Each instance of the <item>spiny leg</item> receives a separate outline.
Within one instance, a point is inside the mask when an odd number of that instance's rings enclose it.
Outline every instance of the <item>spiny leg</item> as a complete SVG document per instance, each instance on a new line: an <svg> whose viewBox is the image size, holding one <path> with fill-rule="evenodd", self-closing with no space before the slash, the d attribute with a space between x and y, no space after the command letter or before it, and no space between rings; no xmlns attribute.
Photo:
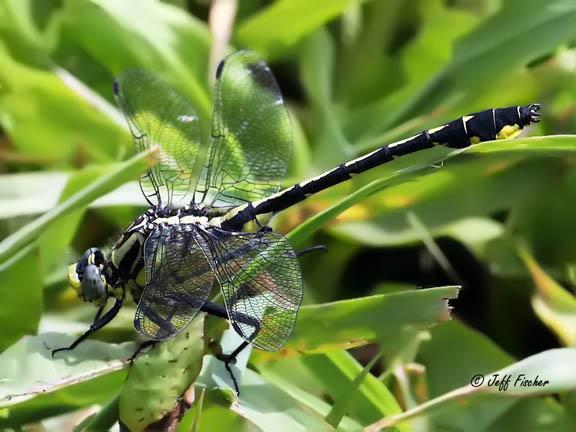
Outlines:
<svg viewBox="0 0 576 432"><path fill-rule="evenodd" d="M101 317L103 306L97 312L95 321L91 325L89 329L77 339L69 346L52 350L52 358L57 352L64 351L68 351L72 350L93 333L108 324L118 313L122 306L123 298L117 298L115 303L111 309L105 314Z"/></svg>
<svg viewBox="0 0 576 432"><path fill-rule="evenodd" d="M240 322L252 326L255 330L249 338L249 341L243 341L231 354L220 354L216 355L216 358L223 362L225 367L231 378L237 395L240 395L239 386L231 368L230 365L235 363L238 356L250 343L257 335L260 329L259 322L255 319L239 312L235 314L235 319L233 322L230 318L225 307L211 302L206 302L201 308L200 310L230 321L233 327L238 334L242 334L239 328L235 325L234 321Z"/></svg>
<svg viewBox="0 0 576 432"><path fill-rule="evenodd" d="M230 366L230 363L235 364L238 356L251 342L243 341L232 353L221 357L224 357L219 359L223 361L225 368L229 374L233 382L234 387L235 391L238 396L240 395L239 386L237 381Z"/></svg>

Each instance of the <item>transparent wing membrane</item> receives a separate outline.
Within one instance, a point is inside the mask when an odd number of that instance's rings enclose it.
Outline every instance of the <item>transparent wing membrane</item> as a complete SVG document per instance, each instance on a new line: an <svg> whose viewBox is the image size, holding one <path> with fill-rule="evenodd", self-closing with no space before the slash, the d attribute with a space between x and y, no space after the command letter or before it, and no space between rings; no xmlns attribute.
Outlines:
<svg viewBox="0 0 576 432"><path fill-rule="evenodd" d="M246 51L239 51L227 57L219 66L214 96L214 105L211 148L204 172L204 202L209 206L228 208L264 198L277 192L285 175L292 145L292 136L290 120L278 85L268 66L254 53Z"/></svg>
<svg viewBox="0 0 576 432"><path fill-rule="evenodd" d="M293 249L282 235L273 232L243 233L232 233L216 229L212 231L215 239L210 242L214 263L214 269L221 287L229 317L234 327L243 338L258 348L269 351L276 351L282 347L291 334L302 299L303 288L300 267ZM251 317L253 321L247 321L244 317Z"/></svg>
<svg viewBox="0 0 576 432"><path fill-rule="evenodd" d="M169 225L156 227L146 241L144 249L146 280L146 286L137 308L134 324L138 332L148 338L155 340L165 340L182 331L194 317L208 298L214 279L213 271L205 254L209 249L195 226L189 225Z"/></svg>
<svg viewBox="0 0 576 432"><path fill-rule="evenodd" d="M160 161L139 179L141 187L150 205L159 208L183 207L195 199L208 210L214 207L224 210L265 198L277 192L286 173L292 142L290 120L277 83L268 66L253 53L242 50L227 57L218 67L210 148L207 152L201 145L201 130L195 110L180 94L158 79L145 71L128 71L115 82L115 94L128 122L138 150L142 151L156 145L160 147ZM184 329L206 302L215 279L220 283L228 316L234 327L245 339L261 349L275 351L282 347L291 334L302 298L302 284L300 268L294 251L283 236L267 231L255 233L232 232L212 227L173 223L157 223L146 239L143 249L146 284L136 311L135 328L144 336L153 340L166 340ZM209 156L205 161L200 160L205 153ZM192 212L201 210L192 206Z"/></svg>
<svg viewBox="0 0 576 432"><path fill-rule="evenodd" d="M127 120L138 151L143 151L155 145L160 146L160 161L140 178L140 183L143 193L150 204L162 207L185 205L190 201L193 187L193 168L198 155L201 141L201 132L198 117L193 107L173 88L149 73L141 70L132 70L124 73L115 82L114 89L117 100Z"/></svg>

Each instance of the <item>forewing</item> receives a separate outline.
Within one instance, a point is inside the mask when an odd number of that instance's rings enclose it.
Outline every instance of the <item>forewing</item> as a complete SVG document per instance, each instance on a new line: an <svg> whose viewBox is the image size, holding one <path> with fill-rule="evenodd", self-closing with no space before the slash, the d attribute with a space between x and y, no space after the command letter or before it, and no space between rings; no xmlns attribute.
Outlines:
<svg viewBox="0 0 576 432"><path fill-rule="evenodd" d="M278 85L268 66L255 53L248 51L239 51L225 58L218 68L214 97L214 107L210 156L205 167L205 180L203 201L211 207L230 208L245 203L259 200L277 192L285 175L292 145L292 134L290 120Z"/></svg>
<svg viewBox="0 0 576 432"><path fill-rule="evenodd" d="M192 181L194 164L199 153L201 138L199 119L194 109L181 94L165 83L151 74L141 70L131 70L122 74L114 83L114 94L127 120L138 151L143 151L157 144L160 148L160 161L139 179L143 193L150 204L164 207L185 205L190 201L193 187Z"/></svg>
<svg viewBox="0 0 576 432"><path fill-rule="evenodd" d="M243 338L261 350L276 351L283 346L291 334L302 299L303 287L300 267L293 249L282 235L271 232L245 233L231 233L214 229L216 239L211 242L215 272L221 287L229 317L234 327Z"/></svg>
<svg viewBox="0 0 576 432"><path fill-rule="evenodd" d="M209 248L199 235L195 225L184 225L157 226L145 242L144 250L146 286L137 308L134 324L138 332L147 338L154 340L165 340L182 331L194 317L208 298L214 279L213 272L205 254Z"/></svg>

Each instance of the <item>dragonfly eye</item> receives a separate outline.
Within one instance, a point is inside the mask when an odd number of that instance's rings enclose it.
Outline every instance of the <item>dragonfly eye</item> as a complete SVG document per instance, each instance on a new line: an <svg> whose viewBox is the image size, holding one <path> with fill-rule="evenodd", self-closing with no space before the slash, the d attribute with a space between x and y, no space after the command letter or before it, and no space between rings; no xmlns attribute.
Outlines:
<svg viewBox="0 0 576 432"><path fill-rule="evenodd" d="M107 280L102 272L105 262L105 257L99 249L95 248L89 248L82 256L79 261L70 265L68 271L68 279L69 283L72 287L83 300L91 302L105 300Z"/></svg>
<svg viewBox="0 0 576 432"><path fill-rule="evenodd" d="M95 301L100 303L106 296L106 280L99 267L91 264L86 266L79 288L78 293L85 301L91 302Z"/></svg>
<svg viewBox="0 0 576 432"><path fill-rule="evenodd" d="M540 120L540 105L535 103L528 106L520 107L520 115L522 126L526 126L532 123L538 123Z"/></svg>

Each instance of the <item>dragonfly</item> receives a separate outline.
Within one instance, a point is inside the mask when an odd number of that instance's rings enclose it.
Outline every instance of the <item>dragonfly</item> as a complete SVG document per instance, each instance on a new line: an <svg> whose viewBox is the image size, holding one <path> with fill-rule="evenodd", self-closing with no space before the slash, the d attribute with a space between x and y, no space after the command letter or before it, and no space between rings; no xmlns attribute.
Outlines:
<svg viewBox="0 0 576 432"><path fill-rule="evenodd" d="M249 343L260 350L275 351L284 347L292 332L303 297L303 282L297 254L284 236L267 226L271 216L351 177L407 154L441 145L451 148L463 148L483 141L513 138L526 126L539 121L540 104L486 110L465 116L441 126L384 146L315 177L281 190L291 152L292 132L290 117L278 84L267 64L254 52L243 50L227 56L217 68L210 136L205 140L196 110L178 91L148 72L137 70L126 71L114 83L114 95L127 121L137 150L144 151L156 145L160 150L159 162L141 176L139 183L149 208L128 225L108 255L98 248L89 248L78 261L69 266L69 282L82 300L96 304L98 309L91 327L69 346L54 350L52 354L72 349L115 317L130 293L137 305L134 321L136 331L149 341L166 341L182 331L200 311L227 319L243 341L232 353L222 358L239 394L239 386L229 366ZM224 305L210 301L209 296L214 286L219 286ZM109 300L115 301L106 311Z"/></svg>

